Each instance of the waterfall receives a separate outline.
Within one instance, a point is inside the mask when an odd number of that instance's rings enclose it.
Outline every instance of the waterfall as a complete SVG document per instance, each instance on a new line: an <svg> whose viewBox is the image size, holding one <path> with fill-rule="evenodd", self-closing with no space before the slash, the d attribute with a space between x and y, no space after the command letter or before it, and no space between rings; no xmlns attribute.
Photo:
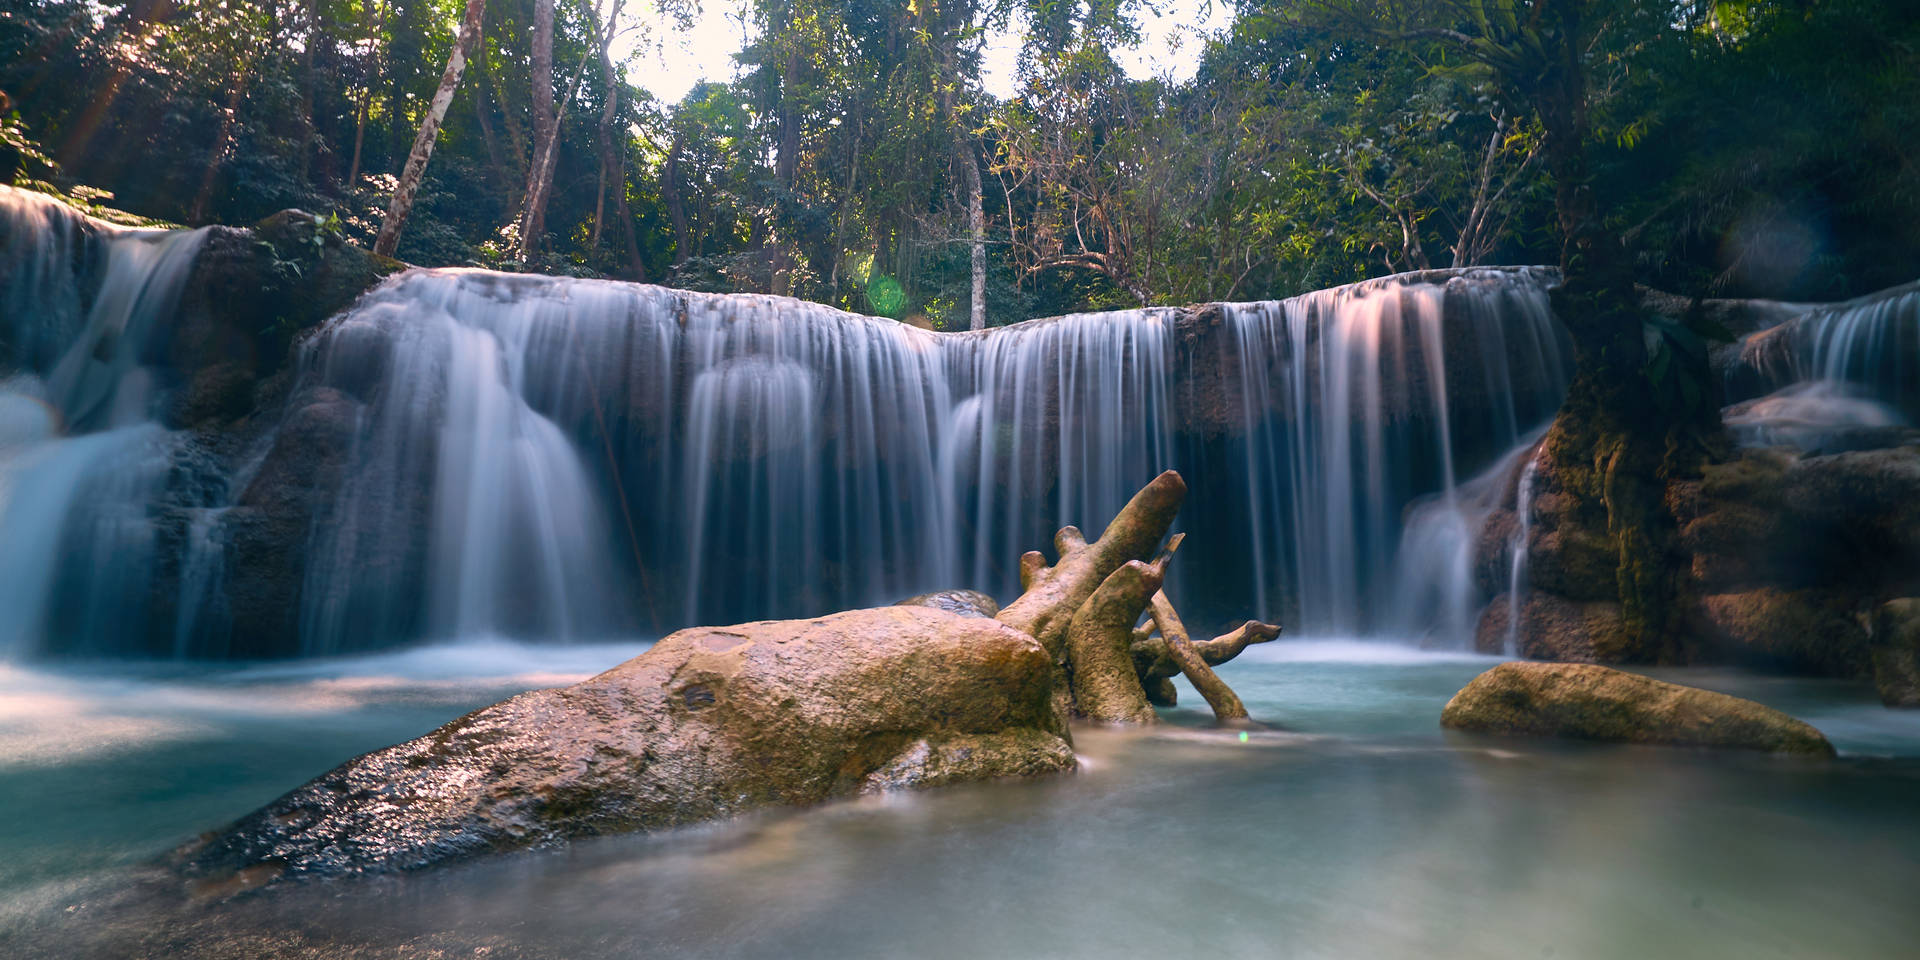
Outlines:
<svg viewBox="0 0 1920 960"><path fill-rule="evenodd" d="M355 424L341 492L311 550L302 630L311 651L345 649L368 637L501 632L553 636L827 612L963 583L1009 597L1018 590L1014 560L1066 522L1100 530L1140 485L1165 468L1183 469L1194 489L1190 521L1220 534L1210 549L1244 586L1225 615L1296 616L1311 629L1356 632L1393 626L1367 609L1403 588L1393 576L1403 508L1420 494L1455 501L1458 471L1502 453L1557 405L1569 361L1546 307L1544 271L1484 270L1381 280L1276 303L1221 306L1203 323L1184 310L1152 309L1057 317L987 332L945 335L782 298L693 294L636 285L434 269L398 276L323 330L304 352L297 396L345 395ZM1199 367L1222 369L1240 409L1224 412L1177 386ZM1216 417L1239 468L1207 469L1192 418ZM1473 599L1448 586L1445 634L1464 637Z"/></svg>
<svg viewBox="0 0 1920 960"><path fill-rule="evenodd" d="M1546 305L1551 270L1484 267L1389 277L1281 301L1081 314L950 335L777 297L691 293L642 285L461 270L413 270L394 276L300 342L289 384L244 442L167 429L155 412L180 373L143 367L140 342L165 322L202 235L108 230L7 194L9 211L41 219L11 226L0 296L42 308L9 317L0 441L6 443L6 554L10 650L325 654L482 633L557 640L659 632L687 624L818 614L958 585L1013 597L1019 557L1068 522L1095 532L1155 473L1178 468L1192 491L1179 524L1190 536L1169 588L1198 629L1260 615L1306 633L1430 635L1465 644L1477 600L1464 562L1484 513L1476 481L1556 409L1570 369L1569 350ZM212 478L190 499L174 494L181 473ZM116 622L88 620L90 603Z"/></svg>
<svg viewBox="0 0 1920 960"><path fill-rule="evenodd" d="M1254 594L1260 616L1282 618L1309 632L1349 635L1389 626L1404 630L1431 613L1441 612L1446 634L1466 637L1473 606L1464 564L1414 561L1413 557L1466 557L1484 512L1461 503L1460 470L1502 455L1556 410L1571 371L1571 347L1551 317L1546 294L1550 272L1521 269L1389 277L1274 303L1229 306L1243 395L1240 449ZM1423 492L1434 498L1421 523L1402 526L1402 511Z"/></svg>
<svg viewBox="0 0 1920 960"><path fill-rule="evenodd" d="M1860 386L1870 396L1913 415L1920 412L1920 370L1916 370L1916 357L1920 357L1920 285L1910 285L1841 304L1819 308L1793 323L1796 381L1824 380Z"/></svg>
<svg viewBox="0 0 1920 960"><path fill-rule="evenodd" d="M1737 402L1724 417L1741 444L1758 446L1786 444L1812 450L1858 432L1903 426L1920 419L1920 368L1920 284L1909 284L1841 303L1797 307L1798 313L1783 322L1741 338L1737 360L1727 377Z"/></svg>
<svg viewBox="0 0 1920 960"><path fill-rule="evenodd" d="M954 483L947 519L967 582L1009 598L1018 592L1016 559L1027 550L1050 546L1057 528L1072 523L1095 535L1140 487L1163 470L1178 466L1173 450L1175 429L1171 380L1176 310L1130 310L1058 317L987 332L956 335L942 341L949 356L950 395L965 397L966 409L944 417L944 433L953 449Z"/></svg>
<svg viewBox="0 0 1920 960"><path fill-rule="evenodd" d="M0 655L27 653L52 645L66 651L113 650L121 636L142 631L159 533L149 514L170 481L178 438L156 422L161 380L148 365L158 328L170 317L205 237L204 231L123 230L88 219L50 198L8 189L0 194L0 391L0 593Z"/></svg>
<svg viewBox="0 0 1920 960"><path fill-rule="evenodd" d="M300 622L306 652L333 652L366 646L366 638L443 637L498 633L556 638L600 635L618 623L619 595L611 583L609 521L574 443L535 403L557 401L572 371L561 367L572 333L564 299L514 297L508 277L427 275L379 288L304 346L295 403L322 393L343 399L355 424L336 501L313 529Z"/></svg>

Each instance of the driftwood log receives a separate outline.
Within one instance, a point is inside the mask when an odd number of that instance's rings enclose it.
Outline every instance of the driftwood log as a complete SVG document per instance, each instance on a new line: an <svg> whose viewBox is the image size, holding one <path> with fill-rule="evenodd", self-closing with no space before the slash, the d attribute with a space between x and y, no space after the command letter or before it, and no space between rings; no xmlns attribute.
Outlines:
<svg viewBox="0 0 1920 960"><path fill-rule="evenodd" d="M1039 551L1030 551L1019 560L1024 594L999 613L999 621L1036 637L1054 663L1055 709L1062 715L1109 723L1142 724L1158 721L1152 705L1174 703L1173 675L1184 674L1210 705L1218 722L1230 726L1250 723L1244 704L1210 667L1232 659L1251 644L1275 639L1281 628L1251 620L1233 632L1203 643L1194 643L1161 586L1183 535L1166 538L1187 490L1177 472L1165 471L1137 493L1094 542L1073 525L1062 528L1054 539L1059 559L1050 565ZM1143 617L1150 617L1150 626L1138 627Z"/></svg>

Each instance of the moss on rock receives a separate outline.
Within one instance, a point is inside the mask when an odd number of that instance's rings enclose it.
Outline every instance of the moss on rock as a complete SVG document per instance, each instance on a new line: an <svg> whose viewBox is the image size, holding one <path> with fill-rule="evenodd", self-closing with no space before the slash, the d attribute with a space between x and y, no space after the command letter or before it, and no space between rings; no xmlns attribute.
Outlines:
<svg viewBox="0 0 1920 960"><path fill-rule="evenodd" d="M1476 733L1553 737L1632 743L1741 749L1820 756L1833 756L1834 748L1817 729L1786 714L1750 700L1679 685L1592 664L1546 663L1505 663L1477 676L1444 707L1441 726Z"/></svg>

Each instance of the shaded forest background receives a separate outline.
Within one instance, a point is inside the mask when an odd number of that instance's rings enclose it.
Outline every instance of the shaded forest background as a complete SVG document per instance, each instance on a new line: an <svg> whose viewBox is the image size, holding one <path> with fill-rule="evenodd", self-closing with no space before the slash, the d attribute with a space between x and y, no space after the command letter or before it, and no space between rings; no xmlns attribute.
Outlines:
<svg viewBox="0 0 1920 960"><path fill-rule="evenodd" d="M1369 13L1369 3L1234 2L1232 29L1203 49L1191 80L1129 79L1112 53L1138 40L1139 0L752 0L738 80L700 85L672 104L626 82L618 59L644 28L631 7L595 0L492 0L397 253L405 261L641 280L703 290L781 293L948 329L967 326L978 221L988 323L1087 309L1275 297L1424 266L1560 261L1561 243L1538 122L1491 88L1497 79L1448 44L1402 35L1390 44L1326 8ZM1607 229L1624 243L1639 282L1690 295L1839 299L1920 276L1920 3L1898 0L1592 3L1607 22L1587 52L1590 176ZM0 179L170 223L248 223L290 206L335 215L341 231L369 247L455 42L460 0L0 0ZM980 47L989 30L1009 25L1022 36L1016 95L1000 100L982 89ZM558 145L544 217L528 217L525 200L544 122ZM552 11L551 51L536 41L544 10ZM694 12L669 3L666 30Z"/></svg>

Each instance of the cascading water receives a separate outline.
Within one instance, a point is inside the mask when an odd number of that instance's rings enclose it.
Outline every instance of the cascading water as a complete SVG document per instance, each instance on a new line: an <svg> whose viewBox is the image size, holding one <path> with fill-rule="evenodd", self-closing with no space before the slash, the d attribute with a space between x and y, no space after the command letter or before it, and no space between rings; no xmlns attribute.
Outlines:
<svg viewBox="0 0 1920 960"><path fill-rule="evenodd" d="M815 614L962 584L1012 596L1020 553L1047 544L1062 523L1101 529L1140 485L1165 468L1181 469L1192 490L1181 524L1191 535L1173 588L1196 625L1255 615L1284 618L1295 632L1436 632L1463 643L1473 600L1452 557L1471 541L1475 494L1457 479L1495 460L1557 406L1568 370L1566 343L1546 309L1550 270L1491 268L1391 277L1279 302L1075 315L969 334L942 334L790 300L462 270L413 270L391 279L305 341L276 427L224 461L219 492L171 508L164 536L140 512L91 503L60 537L119 530L128 570L160 569L111 589L168 594L139 649L187 654L344 652L423 638L491 634L553 639L654 632L690 623ZM197 242L192 234L115 235L102 260L109 278L119 244L150 253L139 297L103 280L99 295L46 289L37 272L14 270L5 294L90 306L68 338L109 363L61 388L92 430L139 425L151 378L93 333L153 324ZM44 474L117 479L119 502L151 504L164 477L125 464L166 465L166 430L150 424L110 455L104 433ZM10 579L42 609L8 648L112 649L117 639L76 618L74 589ZM6 558L95 557L69 543L9 551ZM66 226L52 222L12 233L40 243ZM95 315L120 302L135 303L126 322ZM12 366L53 376L60 357ZM1438 538L1420 517L1447 515Z"/></svg>
<svg viewBox="0 0 1920 960"><path fill-rule="evenodd" d="M1920 357L1920 284L1910 284L1838 304L1800 307L1798 316L1744 337L1728 380L1736 400L1750 400L1729 409L1725 420L1745 445L1786 444L1812 450L1853 432L1902 426L1920 420L1920 387L1916 387L1916 357Z"/></svg>
<svg viewBox="0 0 1920 960"><path fill-rule="evenodd" d="M1544 447L1534 446L1528 454L1526 464L1521 473L1516 486L1516 521L1515 532L1508 545L1509 565L1507 588L1508 608L1508 627L1503 642L1503 653L1511 658L1519 653L1519 629L1523 591L1526 586L1527 565L1531 542L1533 497Z"/></svg>
<svg viewBox="0 0 1920 960"><path fill-rule="evenodd" d="M498 287L424 284L378 289L305 348L298 396L324 391L358 400L351 413L356 425L331 523L316 524L305 584L302 629L309 650L351 650L353 634L447 637L499 632L557 638L604 633L615 621L605 517L577 450L554 422L529 405L544 375L545 347L562 331L552 303L499 296Z"/></svg>
<svg viewBox="0 0 1920 960"><path fill-rule="evenodd" d="M1454 497L1457 452L1483 462L1554 408L1566 375L1565 349L1545 307L1546 273L1493 270L1379 281L1284 302L1220 307L1217 332L1172 309L1066 316L978 334L943 335L785 299L691 294L603 282L513 278L473 271L417 271L392 281L322 333L309 349L297 396L327 389L351 397L357 429L330 535L316 544L307 589L309 643L340 650L360 636L502 631L564 634L553 618L453 617L472 606L409 608L390 594L395 584L418 583L427 594L498 597L509 580L523 602L611 629L822 613L965 582L1007 596L1018 590L1013 560L1067 521L1098 530L1145 480L1167 467L1185 469L1195 490L1193 517L1221 533L1212 553L1242 561L1237 612L1296 615L1316 630L1387 628L1363 608L1392 593L1401 508L1422 492ZM1210 361L1182 328L1235 358L1225 374L1242 400L1238 412L1213 411L1242 468L1209 471L1193 465L1195 397L1179 395L1175 382ZM508 506L497 490L548 484L513 478L532 463L501 459L513 436L536 438L550 469L595 480L541 512ZM501 393L485 402L512 417L466 409L484 398L458 382L477 368ZM1446 635L1464 636L1471 600L1448 586ZM442 359L473 336L498 344L457 363ZM583 542L573 561L555 561L549 545ZM384 611L385 623L353 622L357 611ZM439 477L424 496L409 477ZM1398 604L1404 621L1428 600ZM474 550L493 558L478 576ZM481 463L495 465L474 493Z"/></svg>
<svg viewBox="0 0 1920 960"><path fill-rule="evenodd" d="M0 188L0 305L0 454L0 631L0 655L32 652L50 641L68 651L111 648L117 635L141 630L158 535L148 513L168 485L176 437L155 422L162 385L146 364L159 326L169 318L205 237L204 231L123 230L95 222L46 197Z"/></svg>
<svg viewBox="0 0 1920 960"><path fill-rule="evenodd" d="M1387 628L1459 638L1470 635L1471 579L1461 573L1484 511L1460 501L1459 469L1500 456L1557 408L1571 370L1571 351L1546 302L1552 273L1521 268L1384 278L1282 301L1225 307L1234 331L1245 429L1238 432L1245 502L1253 537L1246 544L1261 616L1281 616L1310 632L1352 634ZM1434 504L1403 535L1402 512L1414 497L1432 491Z"/></svg>

